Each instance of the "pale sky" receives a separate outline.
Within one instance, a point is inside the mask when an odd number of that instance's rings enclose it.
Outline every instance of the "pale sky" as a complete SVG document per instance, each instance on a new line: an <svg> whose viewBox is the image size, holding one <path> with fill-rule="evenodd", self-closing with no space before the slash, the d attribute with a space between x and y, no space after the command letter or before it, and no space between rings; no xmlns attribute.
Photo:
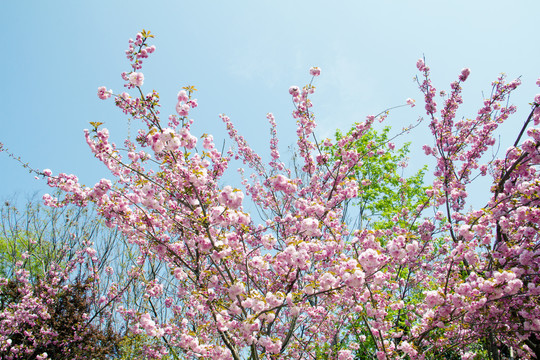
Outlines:
<svg viewBox="0 0 540 360"><path fill-rule="evenodd" d="M337 127L346 130L355 122L412 98L422 105L422 97L412 79L417 73L416 60L424 55L432 70L434 85L439 90L447 89L463 67L471 67L471 75L465 86L462 116L474 117L482 101L482 92L489 94L491 82L503 71L513 78L520 76L523 84L510 100L521 109L501 131L503 150L517 133L529 109L528 104L540 90L534 83L540 75L540 49L538 45L540 2L536 0L524 1L261 1L156 1L154 6L147 1L0 1L3 53L0 59L0 68L4 70L0 101L2 107L0 141L35 168L76 174L87 185L92 186L108 173L93 156L85 143L82 130L92 121L102 121L119 144L127 133L127 119L110 101L100 101L96 95L97 88L103 85L121 93L123 84L120 73L130 69L124 54L128 39L144 28L155 34L156 52L144 63L145 91L156 89L161 95L163 116L174 113L175 97L181 86L195 85L200 106L190 114L195 120L194 134L211 133L219 145L226 136L218 114L227 113L254 149L266 155L269 139L265 114L272 111L276 117L283 157L287 146L294 142L295 122L290 115L293 109L288 89L292 85L303 85L310 80L309 67L319 66L323 73L315 82L314 108L319 124L319 137L330 136ZM48 192L43 180L38 180L1 152L0 199ZM397 109L386 122L397 131L423 115L422 106ZM415 149L431 142L425 125L403 140L413 142ZM427 161L417 150L411 154L411 166L419 166ZM134 134L139 125L131 123L131 130Z"/></svg>

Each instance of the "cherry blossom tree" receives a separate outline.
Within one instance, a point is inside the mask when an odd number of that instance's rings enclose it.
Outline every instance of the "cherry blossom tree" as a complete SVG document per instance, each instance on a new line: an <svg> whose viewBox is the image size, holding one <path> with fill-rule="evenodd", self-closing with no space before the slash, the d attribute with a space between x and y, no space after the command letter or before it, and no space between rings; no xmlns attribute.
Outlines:
<svg viewBox="0 0 540 360"><path fill-rule="evenodd" d="M351 226L344 217L345 204L359 198L369 184L358 177L362 164L389 151L389 143L373 151L359 151L357 144L369 133L374 122L388 115L369 116L340 139L318 141L314 133L316 125L310 96L315 90L312 82L301 88L293 85L289 90L295 106L292 114L297 123L297 172L287 167L279 155L276 123L273 114L267 114L271 134L268 164L248 144L225 114L220 116L235 146L224 153L217 149L210 134L198 138L191 134L191 112L197 105L193 86L180 89L175 114L161 121L158 92L145 93L142 64L156 49L148 43L154 35L142 30L125 51L132 68L123 74L126 92L117 93L100 86L99 99L113 98L117 108L142 125L135 141L126 140L121 148L110 141L109 131L96 122L84 134L94 156L108 168L114 181L103 179L91 188L80 184L76 176L43 171L50 186L64 191L64 197L44 196L45 203L53 207L94 204L108 226L118 229L138 249L136 263L126 274L145 291L139 307L119 306L114 309L129 323L129 332L158 340L144 350L146 357L225 359L311 359L322 357L344 360L358 358L397 359L431 359L458 356L463 359L486 358L500 359L507 350L523 358L540 358L539 254L540 180L538 176L540 129L540 97L536 97L513 146L499 160L484 156L495 145L494 132L516 109L506 101L520 81L508 81L502 76L493 83L493 91L473 118L455 116L462 102L461 90L471 71L463 69L447 94L437 92L430 80L429 69L423 60L418 60L418 84L425 98L425 110L435 143L424 147L426 154L435 158L434 180L418 203L395 202L390 225L375 228ZM492 194L481 209L467 209L468 188L474 180L485 182ZM220 186L223 175L236 159L247 167L240 185ZM259 213L252 217L243 207L248 200ZM322 72L318 68L310 69L313 79ZM127 290L116 286L117 295Z"/></svg>

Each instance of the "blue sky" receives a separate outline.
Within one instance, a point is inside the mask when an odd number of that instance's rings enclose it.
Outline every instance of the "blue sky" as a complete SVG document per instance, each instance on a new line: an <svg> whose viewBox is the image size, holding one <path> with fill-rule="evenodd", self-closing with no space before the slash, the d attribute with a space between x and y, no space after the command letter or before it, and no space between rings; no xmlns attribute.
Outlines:
<svg viewBox="0 0 540 360"><path fill-rule="evenodd" d="M290 85L303 85L309 81L310 66L321 66L322 74L316 81L317 91L313 99L321 137L331 135L336 128L348 129L354 122L392 106L401 104L409 97L422 100L413 80L416 60L425 55L437 89L447 89L463 67L471 67L472 73L465 86L462 116L473 116L482 102L482 91L489 93L491 82L503 71L511 78L521 76L523 84L511 99L521 109L501 131L502 146L512 141L528 111L528 104L539 90L535 83L540 74L540 49L538 45L540 2L536 1L277 1L156 1L156 5L141 1L21 1L0 1L0 20L3 30L0 66L3 71L0 101L2 107L0 141L35 168L77 174L83 183L91 186L108 174L87 148L82 131L90 121L102 121L119 143L127 134L127 118L116 109L112 101L100 101L96 95L97 87L104 85L116 91L122 90L121 71L130 71L124 55L128 39L144 28L154 33L157 50L144 64L145 90L155 89L161 93L163 115L174 113L175 95L183 85L196 85L199 107L191 113L196 122L193 134L212 133L219 144L226 136L217 114L227 113L256 150L265 153L268 147L266 112L275 113L284 158L286 146L294 142L295 123L290 114L293 108L288 91ZM1 152L0 199L46 193L46 186ZM422 113L422 106L394 110L387 123L397 130L416 120ZM422 165L426 160L418 149L425 143L431 143L425 130L417 129L405 139L414 143L411 167Z"/></svg>

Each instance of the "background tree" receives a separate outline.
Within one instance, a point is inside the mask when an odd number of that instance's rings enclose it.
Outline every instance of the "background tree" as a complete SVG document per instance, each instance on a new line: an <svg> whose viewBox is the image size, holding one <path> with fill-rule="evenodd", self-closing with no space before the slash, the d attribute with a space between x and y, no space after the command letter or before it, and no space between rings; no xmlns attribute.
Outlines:
<svg viewBox="0 0 540 360"><path fill-rule="evenodd" d="M405 143L401 148L395 148L395 144L389 139L390 127L384 127L379 133L372 128L352 144L362 159L353 169L352 177L359 183L359 189L358 196L354 199L347 200L344 205L345 209L344 213L351 228L360 229L366 228L377 229L392 227L395 223L396 209L408 209L409 212L413 212L417 206L424 204L427 199L425 192L428 188L424 184L424 176L427 166L408 177L404 175L407 166L410 143ZM344 136L341 131L337 130L335 136L335 145L331 148L322 149L330 155L330 163L342 160L336 155L339 149L337 144ZM350 137L357 123L344 135ZM366 156L372 152L377 156ZM393 137L401 136L403 132ZM411 130L412 126L406 130Z"/></svg>
<svg viewBox="0 0 540 360"><path fill-rule="evenodd" d="M5 359L35 359L44 358L44 354L53 359L104 359L120 355L120 342L122 338L122 324L114 319L110 304L131 299L122 297L111 298L110 288L118 288L118 284L122 284L122 279L114 277L113 266L119 276L125 272L126 261L124 251L127 244L117 231L109 229L91 208L71 206L60 208L43 207L39 201L29 200L21 211L7 200L0 210L0 302L0 336L4 341L0 353Z"/></svg>

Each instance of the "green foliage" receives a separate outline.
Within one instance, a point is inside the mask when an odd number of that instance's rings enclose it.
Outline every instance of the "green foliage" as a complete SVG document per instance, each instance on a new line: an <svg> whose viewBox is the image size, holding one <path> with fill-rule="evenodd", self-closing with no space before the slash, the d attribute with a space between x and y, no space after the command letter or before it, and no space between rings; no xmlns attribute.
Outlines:
<svg viewBox="0 0 540 360"><path fill-rule="evenodd" d="M68 206L60 208L51 208L41 205L40 201L29 200L24 206L18 208L7 201L0 208L0 276L10 279L16 270L21 267L16 263L22 260L22 268L30 272L30 279L41 277L47 273L52 263L61 266L73 258L76 252L85 249L87 242L94 243L93 247L101 254L101 270L106 264L106 260L122 250L120 248L123 243L118 232L106 227L103 222L91 208L87 207Z"/></svg>
<svg viewBox="0 0 540 360"><path fill-rule="evenodd" d="M6 201L0 209L0 277L12 278L15 270L21 267L30 272L30 277L34 279L44 277L51 263L57 260L67 261L65 250L73 241L66 235L71 224L65 222L70 216L74 217L74 209L46 209L37 202L29 201L22 211Z"/></svg>
<svg viewBox="0 0 540 360"><path fill-rule="evenodd" d="M348 203L346 209L348 216L352 221L352 226L357 229L388 229L395 225L397 215L397 224L404 225L400 211L412 212L427 200L425 193L424 176L427 166L408 177L404 177L403 172L407 163L410 143L407 143L400 148L394 148L391 144L389 138L390 127L385 127L381 132L371 129L353 144L360 157L361 163L354 167L354 172L351 176L360 183L358 198ZM339 146L335 143L333 146L323 148L332 154L331 162L341 159L339 155ZM345 135L337 129L335 136L337 141L349 134L355 129L354 127Z"/></svg>
<svg viewBox="0 0 540 360"><path fill-rule="evenodd" d="M12 276L12 267L22 256L25 253L29 254L29 258L24 260L22 266L29 271L33 277L41 276L41 278L44 274L42 259L40 257L50 251L50 244L46 241L39 247L31 240L32 236L27 233L23 234L12 234L8 237L0 236L0 277L4 277L8 278ZM44 251L35 251L38 249L43 250Z"/></svg>

